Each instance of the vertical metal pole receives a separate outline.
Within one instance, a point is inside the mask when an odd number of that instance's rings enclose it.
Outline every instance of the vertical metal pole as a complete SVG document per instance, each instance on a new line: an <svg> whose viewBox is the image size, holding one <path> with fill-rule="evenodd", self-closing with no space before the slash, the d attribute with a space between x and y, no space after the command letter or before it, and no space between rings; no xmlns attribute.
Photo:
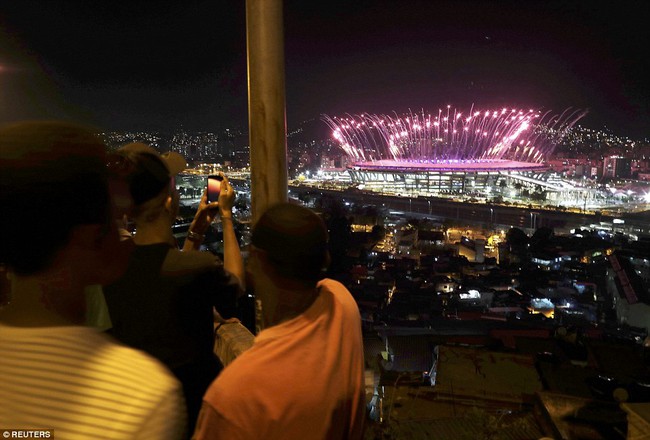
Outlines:
<svg viewBox="0 0 650 440"><path fill-rule="evenodd" d="M283 18L282 0L246 0L247 47L248 63L248 95L251 177L252 218L254 224L269 205L287 200L287 162L285 98Z"/></svg>

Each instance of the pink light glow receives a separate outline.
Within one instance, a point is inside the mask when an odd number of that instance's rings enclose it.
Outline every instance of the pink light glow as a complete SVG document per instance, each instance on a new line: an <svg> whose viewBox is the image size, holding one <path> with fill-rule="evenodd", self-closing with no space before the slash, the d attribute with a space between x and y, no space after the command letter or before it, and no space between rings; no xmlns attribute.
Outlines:
<svg viewBox="0 0 650 440"><path fill-rule="evenodd" d="M332 130L332 137L353 160L434 161L456 160L463 161L501 160L542 162L552 152L556 145L566 133L587 112L567 109L560 114L543 113L532 109L526 112L517 109L481 110L471 108L467 111L461 111L448 106L445 111L439 110L437 117L424 113L410 113L404 116L373 115L369 114L350 115L346 118L323 116L323 120ZM531 146L526 150L517 147L525 144ZM462 118L463 114L472 116Z"/></svg>

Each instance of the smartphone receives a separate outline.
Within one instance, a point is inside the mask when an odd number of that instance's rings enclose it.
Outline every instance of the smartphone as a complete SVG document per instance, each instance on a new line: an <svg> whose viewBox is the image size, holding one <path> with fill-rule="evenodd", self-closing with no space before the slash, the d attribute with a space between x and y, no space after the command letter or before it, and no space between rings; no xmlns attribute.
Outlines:
<svg viewBox="0 0 650 440"><path fill-rule="evenodd" d="M223 175L209 175L208 178L208 188L207 195L209 203L218 201L219 195L221 191L221 186L223 179Z"/></svg>

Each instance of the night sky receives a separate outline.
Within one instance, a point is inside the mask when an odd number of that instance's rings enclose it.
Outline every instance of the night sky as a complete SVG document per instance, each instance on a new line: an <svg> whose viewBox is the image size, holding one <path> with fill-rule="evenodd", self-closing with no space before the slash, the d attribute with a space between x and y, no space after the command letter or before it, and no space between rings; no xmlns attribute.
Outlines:
<svg viewBox="0 0 650 440"><path fill-rule="evenodd" d="M598 129L606 125L617 134L646 138L650 133L650 49L650 10L645 1L578 1L378 0L335 1L287 0L285 6L287 116L289 128L323 113L334 115L363 112L386 113L423 110L434 112L448 104L464 109L473 104L480 109L508 107L533 108L560 112L568 107L590 110L582 125ZM247 122L245 1L133 1L19 0L0 3L0 121L28 118L71 118L93 123L105 129L173 129L182 125L189 130L213 130Z"/></svg>

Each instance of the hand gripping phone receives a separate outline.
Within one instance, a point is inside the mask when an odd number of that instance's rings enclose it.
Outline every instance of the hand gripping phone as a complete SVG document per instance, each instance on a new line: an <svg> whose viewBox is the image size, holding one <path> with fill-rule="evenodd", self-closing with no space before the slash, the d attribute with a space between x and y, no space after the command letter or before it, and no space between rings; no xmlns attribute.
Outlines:
<svg viewBox="0 0 650 440"><path fill-rule="evenodd" d="M221 191L221 186L223 179L223 175L209 175L208 178L208 188L207 195L209 203L218 201L219 195Z"/></svg>

